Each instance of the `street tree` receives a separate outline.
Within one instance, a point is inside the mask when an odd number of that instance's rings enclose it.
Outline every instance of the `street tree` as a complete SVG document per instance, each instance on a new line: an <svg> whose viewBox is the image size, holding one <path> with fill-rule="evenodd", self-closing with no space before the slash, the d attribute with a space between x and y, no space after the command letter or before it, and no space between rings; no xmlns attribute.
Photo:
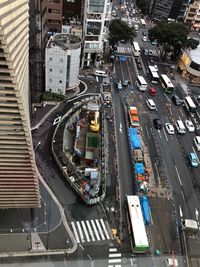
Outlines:
<svg viewBox="0 0 200 267"><path fill-rule="evenodd" d="M190 39L189 37L187 46L191 48L192 49L198 48L196 47L199 45L199 41L195 39L191 38Z"/></svg>
<svg viewBox="0 0 200 267"><path fill-rule="evenodd" d="M131 27L128 26L126 22L124 22L119 19L115 19L111 21L109 28L109 42L111 46L114 46L119 41L124 40L125 42L129 41L133 41L133 40L136 35L136 34L135 30Z"/></svg>
<svg viewBox="0 0 200 267"><path fill-rule="evenodd" d="M150 0L136 0L136 4L139 9L141 10L142 14L146 15L147 14L148 14L150 10L150 6L151 2Z"/></svg>
<svg viewBox="0 0 200 267"><path fill-rule="evenodd" d="M164 22L160 22L153 28L149 30L149 39L152 40L157 40L157 42L161 47L162 48L161 53L161 57L164 61L166 57L166 56L169 52L173 52L176 56L180 53L181 49L187 47L188 45L187 35L189 31L187 27L182 23L172 22L169 23L165 21Z"/></svg>

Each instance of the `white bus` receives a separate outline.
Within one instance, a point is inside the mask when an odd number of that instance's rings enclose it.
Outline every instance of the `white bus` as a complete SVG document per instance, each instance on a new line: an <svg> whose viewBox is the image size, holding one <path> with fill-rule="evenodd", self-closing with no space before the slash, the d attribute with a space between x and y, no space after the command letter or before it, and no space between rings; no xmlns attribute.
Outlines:
<svg viewBox="0 0 200 267"><path fill-rule="evenodd" d="M136 253L146 253L149 248L149 244L145 227L141 208L140 201L138 196L129 196L131 195L127 196L127 202L128 208L127 213L128 223L128 227L131 238L131 247L133 252Z"/></svg>
<svg viewBox="0 0 200 267"><path fill-rule="evenodd" d="M105 71L99 70L95 70L95 75L98 76L103 77L107 77L107 75Z"/></svg>
<svg viewBox="0 0 200 267"><path fill-rule="evenodd" d="M141 27L145 27L146 25L146 23L144 19L140 19Z"/></svg>
<svg viewBox="0 0 200 267"><path fill-rule="evenodd" d="M144 78L143 76L137 76L136 81L136 85L140 91L146 91L147 89L147 83Z"/></svg>
<svg viewBox="0 0 200 267"><path fill-rule="evenodd" d="M188 96L184 98L184 104L189 113L193 113L193 114L197 112L197 108L195 104L190 96Z"/></svg>
<svg viewBox="0 0 200 267"><path fill-rule="evenodd" d="M169 78L166 74L161 74L161 79L160 77L161 84L164 89L166 93L173 93L174 89L175 89L173 84Z"/></svg>
<svg viewBox="0 0 200 267"><path fill-rule="evenodd" d="M158 73L155 68L154 66L149 66L149 73L151 78L151 82L157 84L159 81L159 77Z"/></svg>
<svg viewBox="0 0 200 267"><path fill-rule="evenodd" d="M139 57L140 55L140 48L138 42L133 42L133 52L134 56Z"/></svg>

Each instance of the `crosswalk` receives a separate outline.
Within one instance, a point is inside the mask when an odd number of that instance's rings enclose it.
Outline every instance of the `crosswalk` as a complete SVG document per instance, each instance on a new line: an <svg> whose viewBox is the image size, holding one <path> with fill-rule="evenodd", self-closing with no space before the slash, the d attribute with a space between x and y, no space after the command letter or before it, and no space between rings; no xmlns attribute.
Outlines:
<svg viewBox="0 0 200 267"><path fill-rule="evenodd" d="M108 263L108 267L122 267L121 263L122 261L121 256L122 258L122 254L117 252L117 248L109 248L109 256Z"/></svg>
<svg viewBox="0 0 200 267"><path fill-rule="evenodd" d="M122 54L132 54L132 48L131 47L123 46L118 46L117 49L117 53Z"/></svg>
<svg viewBox="0 0 200 267"><path fill-rule="evenodd" d="M74 235L77 243L93 242L97 241L113 239L112 238L110 234L110 230L108 228L107 230L106 224L102 218L101 219L97 219L82 221L72 221L71 224Z"/></svg>

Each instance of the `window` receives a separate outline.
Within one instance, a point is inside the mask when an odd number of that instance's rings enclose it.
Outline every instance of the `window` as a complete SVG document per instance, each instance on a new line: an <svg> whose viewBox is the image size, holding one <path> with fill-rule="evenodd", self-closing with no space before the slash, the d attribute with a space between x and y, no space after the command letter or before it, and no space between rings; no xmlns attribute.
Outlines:
<svg viewBox="0 0 200 267"><path fill-rule="evenodd" d="M50 67L49 72L52 72L52 69Z"/></svg>
<svg viewBox="0 0 200 267"><path fill-rule="evenodd" d="M52 82L52 79L49 79L49 82Z"/></svg>
<svg viewBox="0 0 200 267"><path fill-rule="evenodd" d="M104 1L100 0L90 0L89 5L89 12L92 13L103 13L104 7Z"/></svg>
<svg viewBox="0 0 200 267"><path fill-rule="evenodd" d="M62 80L60 80L59 83L62 83Z"/></svg>
<svg viewBox="0 0 200 267"><path fill-rule="evenodd" d="M63 61L63 59L60 59L61 64Z"/></svg>
<svg viewBox="0 0 200 267"><path fill-rule="evenodd" d="M100 35L101 29L101 22L88 22L87 25L87 35Z"/></svg>
<svg viewBox="0 0 200 267"><path fill-rule="evenodd" d="M48 0L48 2L55 3L60 3L60 0Z"/></svg>
<svg viewBox="0 0 200 267"><path fill-rule="evenodd" d="M76 1L74 0L67 0L67 2L71 2L74 3Z"/></svg>
<svg viewBox="0 0 200 267"><path fill-rule="evenodd" d="M48 9L48 12L51 13L56 14L60 14L60 10L58 9Z"/></svg>
<svg viewBox="0 0 200 267"><path fill-rule="evenodd" d="M49 61L52 61L52 58L50 56Z"/></svg>
<svg viewBox="0 0 200 267"><path fill-rule="evenodd" d="M58 71L61 73L63 73L63 70Z"/></svg>

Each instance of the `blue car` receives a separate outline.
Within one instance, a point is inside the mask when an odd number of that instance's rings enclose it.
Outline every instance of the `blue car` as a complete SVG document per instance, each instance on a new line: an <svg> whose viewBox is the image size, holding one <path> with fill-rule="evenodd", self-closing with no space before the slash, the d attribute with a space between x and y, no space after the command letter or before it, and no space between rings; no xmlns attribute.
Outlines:
<svg viewBox="0 0 200 267"><path fill-rule="evenodd" d="M199 165L197 157L195 153L190 153L188 156L189 161L192 167L197 167Z"/></svg>

